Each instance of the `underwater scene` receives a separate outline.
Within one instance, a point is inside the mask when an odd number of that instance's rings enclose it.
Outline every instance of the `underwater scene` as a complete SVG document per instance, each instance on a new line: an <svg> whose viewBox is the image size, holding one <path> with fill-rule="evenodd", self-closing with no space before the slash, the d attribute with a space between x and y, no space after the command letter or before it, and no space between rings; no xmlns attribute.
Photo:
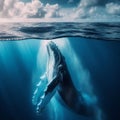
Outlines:
<svg viewBox="0 0 120 120"><path fill-rule="evenodd" d="M65 22L63 23L16 23L14 24L10 23L0 24L0 94L0 120L119 120L120 118L120 63L120 22L111 23L113 22L108 23L102 22L104 23L92 23L88 22L82 23Z"/></svg>

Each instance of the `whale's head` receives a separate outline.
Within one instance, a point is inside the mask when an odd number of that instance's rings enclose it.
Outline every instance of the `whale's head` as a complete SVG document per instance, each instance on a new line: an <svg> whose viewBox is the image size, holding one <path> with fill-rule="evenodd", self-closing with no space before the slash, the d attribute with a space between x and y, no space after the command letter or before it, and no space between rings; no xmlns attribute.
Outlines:
<svg viewBox="0 0 120 120"><path fill-rule="evenodd" d="M50 41L47 45L48 60L47 67L48 79L51 79L58 75L61 71L62 73L64 69L64 62L65 64L64 59L64 58L61 53L59 49L58 48L58 47L54 42Z"/></svg>

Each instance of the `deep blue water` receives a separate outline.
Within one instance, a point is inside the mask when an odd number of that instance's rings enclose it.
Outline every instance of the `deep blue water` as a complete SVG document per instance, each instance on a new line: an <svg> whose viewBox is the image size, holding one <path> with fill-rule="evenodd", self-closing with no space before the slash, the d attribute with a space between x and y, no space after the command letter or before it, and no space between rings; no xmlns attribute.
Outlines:
<svg viewBox="0 0 120 120"><path fill-rule="evenodd" d="M13 37L9 35L5 31L8 27L3 31L8 35L6 35L1 32L0 51L0 120L67 120L93 120L93 118L88 117L77 114L60 104L60 102L54 97L48 105L40 116L36 115L35 107L32 103L32 96L35 89L35 84L39 81L39 77L44 73L46 62L46 45L49 40L43 40L42 37L51 38L51 33L46 31L52 28L44 29L47 26L35 29L34 27L30 30L29 28L27 31L25 27L20 29L23 33L22 33L23 40L18 41L18 36L15 37L15 29L13 33ZM61 32L65 28L57 29L60 31L59 35L62 36L60 39L57 35L53 38L58 38L53 40L57 45L65 57L67 64L71 74L72 78L77 89L81 89L97 97L99 108L102 112L102 116L101 120L120 120L119 112L120 114L120 62L120 37L119 30L120 28L118 23L114 24L108 24L108 26L113 29L102 29L102 27L105 28L106 23L99 25L94 28L89 22L88 30L83 32L84 36L82 38L81 34L77 37L80 32L80 29L76 28L76 32L73 32L74 36L71 36L71 31L67 29L70 27L70 23L66 29L68 30L67 34L64 30L64 35ZM34 37L29 36L28 39L23 39L26 35L33 35L37 33L41 39L33 39ZM86 36L84 39L86 32L90 33L90 36ZM86 25L82 24L83 28L81 29L86 29ZM16 34L18 35L17 29ZM40 36L42 34L45 36ZM10 41L5 41L9 39ZM97 31L97 33L93 31ZM13 39L16 41L12 41ZM92 33L89 32L92 31ZM110 31L110 33L107 32Z"/></svg>

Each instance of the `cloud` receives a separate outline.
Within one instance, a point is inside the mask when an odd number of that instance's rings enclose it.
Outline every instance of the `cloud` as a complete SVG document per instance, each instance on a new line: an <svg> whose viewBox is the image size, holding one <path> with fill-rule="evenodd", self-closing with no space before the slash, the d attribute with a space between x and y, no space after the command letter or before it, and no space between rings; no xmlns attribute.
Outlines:
<svg viewBox="0 0 120 120"><path fill-rule="evenodd" d="M27 18L42 18L46 17L49 18L60 17L59 12L59 5L57 4L52 5L48 4L44 5L41 1L37 0L33 0L30 2L25 3L20 1L21 0L0 0L0 17L2 18L11 17L13 18L18 17L22 18L20 17Z"/></svg>
<svg viewBox="0 0 120 120"><path fill-rule="evenodd" d="M47 4L45 7L45 9L46 13L45 18L51 18L60 17L60 13L59 12L60 9L58 4L54 4L54 5Z"/></svg>
<svg viewBox="0 0 120 120"><path fill-rule="evenodd" d="M57 19L65 21L69 21L73 20L73 21L81 19L103 19L108 19L106 18L112 19L116 18L113 16L116 16L119 20L120 18L120 4L119 0L114 0L114 3L113 0L102 0L104 1L98 0L67 0L68 5L70 7L65 7L60 1L60 3L57 1L53 3L57 3L58 2L60 4L53 4L47 3L49 0L46 2L40 2L43 0L31 0L31 2L23 2L20 0L0 0L0 18L17 18L21 19L26 18L34 18L47 19L47 20L52 18L57 20Z"/></svg>
<svg viewBox="0 0 120 120"><path fill-rule="evenodd" d="M9 16L9 11L8 10L14 6L14 3L16 3L16 0L6 0L8 1L4 0L3 1L1 0L0 3L2 3L0 6L0 15L1 17L5 16Z"/></svg>
<svg viewBox="0 0 120 120"><path fill-rule="evenodd" d="M99 0L81 0L80 5L79 3L79 7L88 7L97 5L97 4Z"/></svg>
<svg viewBox="0 0 120 120"><path fill-rule="evenodd" d="M0 11L2 11L3 10L4 2L3 0L0 0Z"/></svg>
<svg viewBox="0 0 120 120"><path fill-rule="evenodd" d="M81 0L77 8L75 9L74 10L71 14L71 18L72 17L75 19L97 19L95 20L99 19L97 20L102 19L102 20L105 19L112 17L110 18L114 19L114 15L120 15L120 4L118 3L117 2L117 0L115 0L116 2L108 3L108 2L109 1L105 0L101 2L101 0ZM110 15L111 13L112 15L112 16ZM113 0L109 0L111 1Z"/></svg>
<svg viewBox="0 0 120 120"><path fill-rule="evenodd" d="M98 0L90 0L92 1L88 0L81 0L80 4L78 6L75 10L74 12L74 16L72 17L77 18L85 18L89 17L94 13L97 11L97 7L96 6L98 2Z"/></svg>
<svg viewBox="0 0 120 120"><path fill-rule="evenodd" d="M108 13L116 15L120 15L120 4L114 3L110 3L106 4L106 9Z"/></svg>

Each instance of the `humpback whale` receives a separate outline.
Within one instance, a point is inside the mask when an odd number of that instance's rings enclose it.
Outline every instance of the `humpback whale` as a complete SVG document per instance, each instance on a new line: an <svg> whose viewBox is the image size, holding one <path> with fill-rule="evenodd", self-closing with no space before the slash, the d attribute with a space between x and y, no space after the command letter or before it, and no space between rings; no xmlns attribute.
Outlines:
<svg viewBox="0 0 120 120"><path fill-rule="evenodd" d="M61 52L55 43L51 41L47 45L48 60L47 65L47 69L43 78L41 81L48 80L47 84L44 84L45 82L42 82L44 85L43 86L46 86L43 91L42 95L37 95L38 102L37 100L36 105L36 109L38 113L41 113L42 111L49 102L56 92L58 92L59 95L67 107L68 108L78 114L88 116L94 116L95 114L96 109L95 108L94 102L89 102L86 98L84 94L76 89L74 85L66 63L65 58L62 54ZM39 88L41 88L42 87L42 84L38 84L36 89L37 89L37 92L39 92ZM36 100L36 90L34 94L33 97L33 102L35 98Z"/></svg>

